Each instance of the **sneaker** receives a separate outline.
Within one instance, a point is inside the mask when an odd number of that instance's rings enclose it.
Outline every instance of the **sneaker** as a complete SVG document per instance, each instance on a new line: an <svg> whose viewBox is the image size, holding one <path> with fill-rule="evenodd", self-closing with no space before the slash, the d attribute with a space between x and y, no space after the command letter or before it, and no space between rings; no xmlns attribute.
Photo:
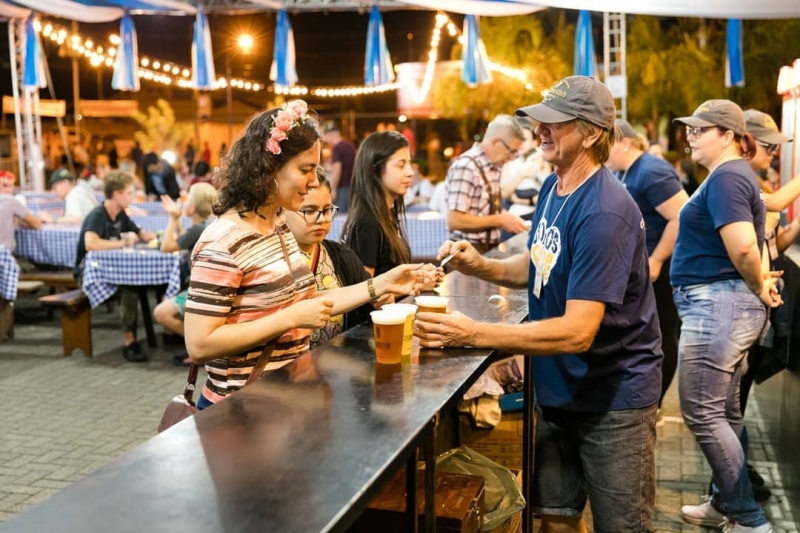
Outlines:
<svg viewBox="0 0 800 533"><path fill-rule="evenodd" d="M705 498L704 504L696 505L684 505L681 509L681 516L684 521L690 524L712 528L721 529L727 520L724 515L712 506L710 498Z"/></svg>
<svg viewBox="0 0 800 533"><path fill-rule="evenodd" d="M754 500L759 503L765 502L770 498L772 494L770 489L764 486L754 486L752 487L753 491Z"/></svg>
<svg viewBox="0 0 800 533"><path fill-rule="evenodd" d="M747 464L747 470L748 476L753 487L762 487L765 485L765 481L761 475L749 464Z"/></svg>
<svg viewBox="0 0 800 533"><path fill-rule="evenodd" d="M744 526L727 520L722 533L774 533L774 530L771 524L767 523L760 526L752 527Z"/></svg>
<svg viewBox="0 0 800 533"><path fill-rule="evenodd" d="M147 362L147 356L143 353L139 344L137 341L135 341L128 345L123 348L123 356L127 361L132 362Z"/></svg>

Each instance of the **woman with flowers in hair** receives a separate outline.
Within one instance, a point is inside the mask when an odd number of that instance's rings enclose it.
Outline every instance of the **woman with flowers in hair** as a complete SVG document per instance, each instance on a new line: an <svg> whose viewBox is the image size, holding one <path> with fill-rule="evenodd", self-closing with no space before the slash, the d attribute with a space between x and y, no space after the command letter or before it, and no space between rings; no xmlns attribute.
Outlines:
<svg viewBox="0 0 800 533"><path fill-rule="evenodd" d="M349 287L328 291L317 298L315 280L285 222L283 211L297 211L310 189L318 186L316 169L320 159L321 137L318 121L302 100L296 100L256 115L250 120L243 135L232 147L219 176L219 198L213 209L218 218L206 228L193 251L191 277L186 307L185 338L189 355L197 363L205 363L208 377L197 404L201 409L219 401L245 384L266 345L275 340L271 358L273 367L290 362L308 351L311 329L323 327L330 318L388 294L409 294L419 290L431 275L432 266L404 265L384 275Z"/></svg>

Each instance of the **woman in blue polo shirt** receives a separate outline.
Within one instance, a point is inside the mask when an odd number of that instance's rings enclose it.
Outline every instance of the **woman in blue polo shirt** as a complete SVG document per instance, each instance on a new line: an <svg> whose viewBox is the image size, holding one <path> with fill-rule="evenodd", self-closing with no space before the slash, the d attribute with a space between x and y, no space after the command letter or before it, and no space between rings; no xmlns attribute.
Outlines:
<svg viewBox="0 0 800 533"><path fill-rule="evenodd" d="M669 274L671 257L676 238L679 212L688 199L676 171L667 161L644 151L637 133L627 121L616 120L616 141L610 150L606 166L616 173L638 206L644 219L650 278L653 285L659 320L664 358L662 365L662 385L659 407L672 382L678 363L678 339L680 327L677 310L672 295L672 289ZM663 424L660 414L657 425Z"/></svg>
<svg viewBox="0 0 800 533"><path fill-rule="evenodd" d="M709 100L701 105L692 116L675 119L686 126L686 136L692 151L692 159L709 170L709 175L680 212L678 233L672 260L671 273L675 301L682 323L679 351L679 393L683 418L700 445L713 471L712 499L703 505L682 507L682 518L690 524L716 527L727 520L731 532L767 533L773 531L755 500L745 467L745 458L739 438L743 425L739 401L739 388L749 347L754 343L765 323L767 306L774 307L781 303L773 279L764 280L761 267L761 252L764 241L765 210L756 178L748 162L756 150L753 138L746 130L744 114L739 106L729 100Z"/></svg>

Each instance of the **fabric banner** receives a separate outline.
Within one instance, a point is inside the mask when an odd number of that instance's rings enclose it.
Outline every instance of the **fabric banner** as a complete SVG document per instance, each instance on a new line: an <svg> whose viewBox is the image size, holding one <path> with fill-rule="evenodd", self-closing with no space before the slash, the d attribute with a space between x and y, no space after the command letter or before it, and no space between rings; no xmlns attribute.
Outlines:
<svg viewBox="0 0 800 533"><path fill-rule="evenodd" d="M202 90L210 90L214 89L216 81L216 76L212 49L211 36L206 15L200 10L196 16L194 27L194 34L192 46L192 84L195 89Z"/></svg>
<svg viewBox="0 0 800 533"><path fill-rule="evenodd" d="M140 82L138 74L138 45L136 32L133 20L130 15L125 14L120 23L120 43L117 48L115 67L112 79L111 85L113 89L121 91L138 91L140 88Z"/></svg>
<svg viewBox="0 0 800 533"><path fill-rule="evenodd" d="M278 14L275 31L273 60L270 71L270 79L278 86L286 87L295 85L299 80L296 69L296 57L293 31L287 14L285 10L281 10Z"/></svg>
<svg viewBox="0 0 800 533"><path fill-rule="evenodd" d="M34 27L35 18L32 13L27 19L25 26L25 32L23 41L24 45L24 51L22 75L22 87L26 89L35 91L46 86L46 80L43 67L41 46L38 35Z"/></svg>
<svg viewBox="0 0 800 533"><path fill-rule="evenodd" d="M574 74L579 75L593 77L597 77L597 67L594 42L593 40L591 14L588 11L580 10L576 30L574 52Z"/></svg>
<svg viewBox="0 0 800 533"><path fill-rule="evenodd" d="M393 82L395 78L386 40L382 17L377 6L373 4L369 18L366 45L364 83L371 86L388 84Z"/></svg>
<svg viewBox="0 0 800 533"><path fill-rule="evenodd" d="M487 83L492 81L492 76L489 67L489 62L483 41L480 39L479 30L479 25L477 17L473 15L467 15L464 20L462 34L463 32L465 42L462 49L462 72L461 79L469 87L474 87L480 84Z"/></svg>
<svg viewBox="0 0 800 533"><path fill-rule="evenodd" d="M725 87L745 87L743 51L743 34L742 21L739 19L729 19L727 24L726 47L725 74Z"/></svg>

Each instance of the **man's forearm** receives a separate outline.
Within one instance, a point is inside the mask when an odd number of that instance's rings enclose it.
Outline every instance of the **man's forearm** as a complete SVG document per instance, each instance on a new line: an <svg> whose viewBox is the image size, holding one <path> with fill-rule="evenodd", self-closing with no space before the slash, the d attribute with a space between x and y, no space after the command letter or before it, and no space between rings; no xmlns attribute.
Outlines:
<svg viewBox="0 0 800 533"><path fill-rule="evenodd" d="M590 347L596 334L596 328L576 322L565 316L518 325L503 325L483 323L476 324L477 328L475 347L484 348L493 348L502 352L521 354L531 356L549 356L563 354L574 354L586 352Z"/></svg>
<svg viewBox="0 0 800 533"><path fill-rule="evenodd" d="M528 280L528 269L527 252L508 258L502 259L494 259L483 257L480 263L475 270L468 273L483 280L499 285L515 289L523 289L527 288Z"/></svg>

